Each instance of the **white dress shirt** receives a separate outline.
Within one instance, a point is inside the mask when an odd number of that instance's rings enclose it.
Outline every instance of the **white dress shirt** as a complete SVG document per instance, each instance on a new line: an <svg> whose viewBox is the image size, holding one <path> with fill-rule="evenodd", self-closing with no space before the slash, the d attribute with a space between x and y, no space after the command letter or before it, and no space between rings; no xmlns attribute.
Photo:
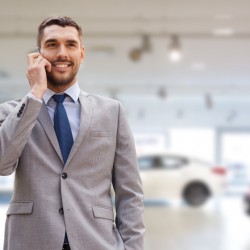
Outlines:
<svg viewBox="0 0 250 250"><path fill-rule="evenodd" d="M47 89L43 97L43 101L44 101L47 107L49 115L53 124L54 124L54 112L56 107L56 103L54 99L51 97L55 94L62 94L64 93L68 95L65 99L63 103L64 106L68 117L72 133L73 139L75 141L76 136L78 132L80 125L80 113L81 109L79 100L80 90L78 83L77 82L74 84L62 93L56 93L49 89Z"/></svg>

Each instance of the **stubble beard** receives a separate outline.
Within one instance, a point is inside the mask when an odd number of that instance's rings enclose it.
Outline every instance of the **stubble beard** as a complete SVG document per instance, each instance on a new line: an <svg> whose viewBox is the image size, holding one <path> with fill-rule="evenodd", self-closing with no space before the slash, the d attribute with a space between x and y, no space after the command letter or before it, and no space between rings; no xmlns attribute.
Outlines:
<svg viewBox="0 0 250 250"><path fill-rule="evenodd" d="M60 87L70 85L74 79L76 75L77 74L72 72L69 76L64 78L60 78L56 76L51 72L47 72L47 79L48 83L51 83L49 84L55 87Z"/></svg>

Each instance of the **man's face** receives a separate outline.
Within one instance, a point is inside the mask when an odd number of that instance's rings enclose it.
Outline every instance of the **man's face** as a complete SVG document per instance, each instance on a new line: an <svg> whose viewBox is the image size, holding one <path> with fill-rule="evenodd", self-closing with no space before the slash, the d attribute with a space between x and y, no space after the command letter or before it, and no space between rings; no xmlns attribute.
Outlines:
<svg viewBox="0 0 250 250"><path fill-rule="evenodd" d="M45 27L41 41L41 53L43 57L51 63L51 72L47 72L48 87L52 89L58 89L65 90L76 82L76 75L78 71L80 65L83 60L84 56L84 49L82 46L81 40L77 31L76 28L69 26L63 27L56 25L53 25Z"/></svg>

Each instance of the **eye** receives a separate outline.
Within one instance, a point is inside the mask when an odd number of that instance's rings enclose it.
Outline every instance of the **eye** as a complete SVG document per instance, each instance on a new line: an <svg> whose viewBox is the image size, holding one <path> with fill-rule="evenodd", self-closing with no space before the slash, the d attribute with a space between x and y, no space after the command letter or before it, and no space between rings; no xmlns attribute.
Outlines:
<svg viewBox="0 0 250 250"><path fill-rule="evenodd" d="M76 47L77 45L78 44L71 42L73 43L69 43L67 44L68 46L69 47Z"/></svg>
<svg viewBox="0 0 250 250"><path fill-rule="evenodd" d="M56 43L48 43L46 47L51 48L52 48L56 47Z"/></svg>

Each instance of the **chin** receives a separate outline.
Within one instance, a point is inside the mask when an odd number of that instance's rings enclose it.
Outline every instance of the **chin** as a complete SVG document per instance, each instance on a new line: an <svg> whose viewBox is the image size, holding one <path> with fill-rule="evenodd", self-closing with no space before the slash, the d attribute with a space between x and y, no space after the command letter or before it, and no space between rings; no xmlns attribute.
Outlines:
<svg viewBox="0 0 250 250"><path fill-rule="evenodd" d="M74 80L75 76L67 77L62 77L48 76L47 79L51 86L57 87L62 86L68 86L72 85L72 83Z"/></svg>

